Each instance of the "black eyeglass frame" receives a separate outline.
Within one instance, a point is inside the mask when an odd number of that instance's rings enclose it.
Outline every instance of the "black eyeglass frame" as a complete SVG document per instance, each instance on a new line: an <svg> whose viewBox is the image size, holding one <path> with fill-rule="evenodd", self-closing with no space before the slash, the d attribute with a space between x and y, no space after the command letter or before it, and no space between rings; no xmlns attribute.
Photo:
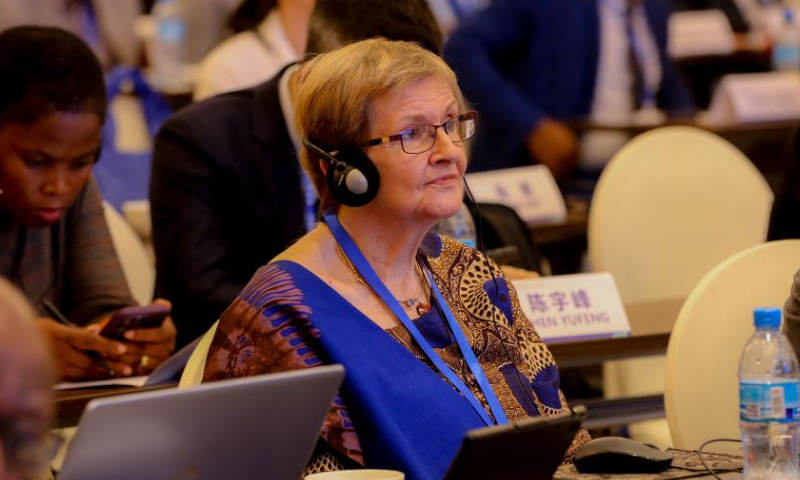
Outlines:
<svg viewBox="0 0 800 480"><path fill-rule="evenodd" d="M467 111L454 116L443 123L438 125L430 124L418 124L410 127L396 134L367 141L363 146L365 147L381 145L396 141L400 141L402 151L409 154L419 154L431 150L435 145L436 137L436 133L439 128L443 128L445 132L449 137L449 131L447 125L455 121L459 123L470 120L477 123L478 115L477 111ZM403 136L409 133L413 130L422 126L434 127L431 144L429 147L424 150L414 152L406 150L403 140ZM474 134L475 129L474 127L472 133L468 136L459 140L450 139L455 143L459 143L471 138Z"/></svg>

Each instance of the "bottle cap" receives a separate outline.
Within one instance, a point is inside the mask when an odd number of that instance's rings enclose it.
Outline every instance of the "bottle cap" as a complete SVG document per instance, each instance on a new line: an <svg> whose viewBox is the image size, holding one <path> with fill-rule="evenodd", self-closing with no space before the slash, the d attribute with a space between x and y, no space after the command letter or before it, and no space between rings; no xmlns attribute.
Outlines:
<svg viewBox="0 0 800 480"><path fill-rule="evenodd" d="M756 327L777 327L781 325L781 310L777 308L758 308L754 310L754 323Z"/></svg>

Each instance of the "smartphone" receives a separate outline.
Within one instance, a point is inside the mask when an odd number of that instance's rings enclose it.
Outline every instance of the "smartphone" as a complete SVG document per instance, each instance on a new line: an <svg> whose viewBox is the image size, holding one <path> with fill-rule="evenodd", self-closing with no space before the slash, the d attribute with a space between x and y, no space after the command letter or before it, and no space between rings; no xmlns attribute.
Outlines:
<svg viewBox="0 0 800 480"><path fill-rule="evenodd" d="M110 319L100 332L100 335L112 339L125 341L124 334L127 330L135 329L158 328L170 312L169 307L157 304L152 305L123 308L114 313Z"/></svg>

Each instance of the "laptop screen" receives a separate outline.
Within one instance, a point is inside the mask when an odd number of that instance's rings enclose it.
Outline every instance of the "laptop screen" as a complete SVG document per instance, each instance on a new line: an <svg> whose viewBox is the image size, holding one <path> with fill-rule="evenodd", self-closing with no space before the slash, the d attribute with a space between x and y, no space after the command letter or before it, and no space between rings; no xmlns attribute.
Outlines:
<svg viewBox="0 0 800 480"><path fill-rule="evenodd" d="M567 451L586 416L586 409L582 406L575 406L570 413L558 416L526 418L506 425L487 427L471 430L465 436L460 449L452 463L444 480L478 480L492 478L524 478L528 480L550 480L558 467L563 461Z"/></svg>
<svg viewBox="0 0 800 480"><path fill-rule="evenodd" d="M70 447L58 480L224 479L261 480L266 478L299 479L316 443L322 424L344 375L343 367L335 365L290 372L214 382L186 389L170 389L94 400L89 404L80 421L77 433Z"/></svg>

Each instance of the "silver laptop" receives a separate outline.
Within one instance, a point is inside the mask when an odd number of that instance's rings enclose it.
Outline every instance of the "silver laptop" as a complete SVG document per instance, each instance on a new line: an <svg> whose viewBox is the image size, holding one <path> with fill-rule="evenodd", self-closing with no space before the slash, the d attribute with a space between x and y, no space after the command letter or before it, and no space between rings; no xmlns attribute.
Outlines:
<svg viewBox="0 0 800 480"><path fill-rule="evenodd" d="M186 389L172 389L93 400L86 408L57 480L292 480L299 479L316 443L323 421L344 376L344 367L333 365L298 371L214 382Z"/></svg>

